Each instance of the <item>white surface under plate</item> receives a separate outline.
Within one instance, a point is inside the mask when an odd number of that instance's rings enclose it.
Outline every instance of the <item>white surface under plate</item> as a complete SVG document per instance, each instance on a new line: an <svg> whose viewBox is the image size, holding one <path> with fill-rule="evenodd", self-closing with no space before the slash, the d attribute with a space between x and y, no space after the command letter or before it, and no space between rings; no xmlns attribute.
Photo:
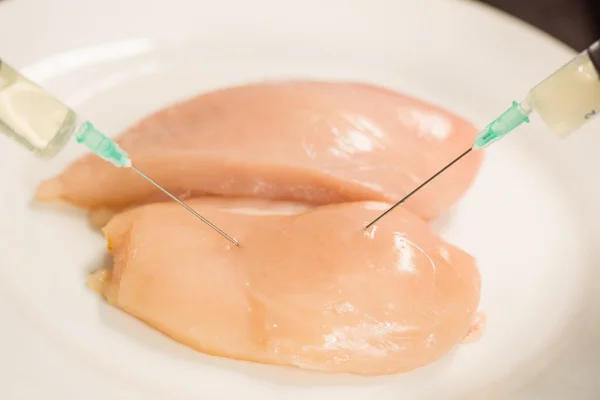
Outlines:
<svg viewBox="0 0 600 400"><path fill-rule="evenodd" d="M599 162L594 149L600 145L599 125L591 125L566 142L553 138L536 119L534 123L490 148L479 177L443 227L443 236L477 256L483 277L482 308L489 316L486 334L478 344L463 347L432 366L400 376L380 378L323 375L209 357L186 349L115 309L110 308L84 286L86 273L102 261L106 243L77 212L56 212L30 204L35 186L85 150L74 144L51 162L38 161L5 138L0 143L0 202L2 210L0 229L0 399L145 399L403 399L594 399L600 391L596 372L600 366L600 321L595 294L600 246L600 214L594 211L600 200L600 183L595 176ZM0 56L53 91L112 135L145 114L168 103L213 88L262 78L304 77L365 80L411 93L461 114L482 126L526 93L528 88L574 55L563 46L519 22L471 2L360 0L247 1L123 0L8 0L0 3Z"/></svg>

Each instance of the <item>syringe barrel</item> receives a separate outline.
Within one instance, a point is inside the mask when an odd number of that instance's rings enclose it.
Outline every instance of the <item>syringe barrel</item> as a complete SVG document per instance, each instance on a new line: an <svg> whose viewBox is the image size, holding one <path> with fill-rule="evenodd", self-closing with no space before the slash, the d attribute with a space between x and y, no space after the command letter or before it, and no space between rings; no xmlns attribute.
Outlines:
<svg viewBox="0 0 600 400"><path fill-rule="evenodd" d="M9 65L0 59L0 132L12 138L39 157L50 158L62 150L75 131L78 124L75 113L68 107L43 88L31 81Z"/></svg>
<svg viewBox="0 0 600 400"><path fill-rule="evenodd" d="M600 40L599 40L536 86L528 93L525 103L536 112L550 129L561 138L565 138L574 132L590 120L600 113Z"/></svg>

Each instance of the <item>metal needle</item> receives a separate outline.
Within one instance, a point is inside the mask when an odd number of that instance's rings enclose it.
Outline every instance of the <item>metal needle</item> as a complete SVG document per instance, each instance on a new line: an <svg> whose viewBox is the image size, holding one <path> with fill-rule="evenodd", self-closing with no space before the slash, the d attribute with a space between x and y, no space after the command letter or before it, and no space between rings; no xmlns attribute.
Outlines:
<svg viewBox="0 0 600 400"><path fill-rule="evenodd" d="M373 225L382 218L398 206L405 202L409 198L430 182L449 168L473 150L470 148L456 158L439 171L424 182L403 198L367 225L364 229L367 229Z"/></svg>
<svg viewBox="0 0 600 400"><path fill-rule="evenodd" d="M129 167L132 169L146 180L151 183L183 207L216 231L235 245L239 246L238 241L234 239L224 232L193 209L184 202L180 200L149 177L132 165Z"/></svg>

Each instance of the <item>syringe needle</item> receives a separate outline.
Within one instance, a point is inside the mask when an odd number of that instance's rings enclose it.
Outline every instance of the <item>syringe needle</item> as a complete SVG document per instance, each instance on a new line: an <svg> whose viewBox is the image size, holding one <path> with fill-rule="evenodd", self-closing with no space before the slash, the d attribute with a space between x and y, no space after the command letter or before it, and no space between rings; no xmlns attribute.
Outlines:
<svg viewBox="0 0 600 400"><path fill-rule="evenodd" d="M382 214L369 223L364 229L369 228L395 208L406 201L410 197L453 165L459 160L471 152L471 150L477 150L487 146L500 139L520 125L525 122L529 122L528 116L532 111L527 103L520 104L513 100L512 106L490 124L483 129L477 136L471 147L443 168L438 171L430 178L421 184L414 190L408 194L401 200L388 209Z"/></svg>
<svg viewBox="0 0 600 400"><path fill-rule="evenodd" d="M369 228L386 215L398 206L402 204L409 198L430 182L449 168L473 150L473 148L470 148L456 158L416 188L395 204L380 215L366 226L364 229L368 229Z"/></svg>
<svg viewBox="0 0 600 400"><path fill-rule="evenodd" d="M194 215L212 228L235 245L239 247L239 242L227 234L215 225L201 215L185 203L172 194L144 173L132 165L129 167L133 170L164 193Z"/></svg>
<svg viewBox="0 0 600 400"><path fill-rule="evenodd" d="M512 106L478 133L472 146L443 168L436 173L399 201L367 225L364 229L368 229L370 227L395 208L400 205L426 185L453 165L473 150L478 150L487 146L503 137L523 123L530 122L528 117L532 110L527 102L519 103L513 101Z"/></svg>
<svg viewBox="0 0 600 400"><path fill-rule="evenodd" d="M239 246L239 242L228 235L185 203L172 194L140 170L133 166L128 154L113 140L103 134L99 131L89 122L84 122L79 127L75 135L77 142L81 143L97 155L117 167L126 168L130 168L146 180L156 187L191 213L235 245Z"/></svg>

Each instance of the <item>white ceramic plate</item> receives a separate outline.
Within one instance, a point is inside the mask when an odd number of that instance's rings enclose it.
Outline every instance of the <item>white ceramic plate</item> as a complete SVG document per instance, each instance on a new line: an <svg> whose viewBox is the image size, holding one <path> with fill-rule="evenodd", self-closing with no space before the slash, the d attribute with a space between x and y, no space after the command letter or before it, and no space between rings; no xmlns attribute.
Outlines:
<svg viewBox="0 0 600 400"><path fill-rule="evenodd" d="M519 399L593 399L600 393L599 381L594 375L600 365L600 319L595 300L600 243L600 214L594 211L600 200L600 183L595 177L599 163L593 147L600 145L599 124L590 126L568 141L555 139L537 122L490 148L480 176L443 227L443 235L478 257L483 277L482 309L490 319L485 336L478 344L463 347L432 366L402 376L370 379L312 374L290 369L262 366L204 356L175 343L109 306L84 287L86 273L103 261L105 243L78 212L51 210L30 205L36 183L57 171L84 150L75 144L50 162L38 161L4 138L0 143L0 201L2 212L0 228L0 398L7 399L334 399ZM324 1L238 0L203 1L167 0L8 0L0 3L0 56L45 85L112 135L152 110L201 91L245 81L277 77L304 77L363 80L408 92L448 108L482 125L524 95L528 88L570 58L574 53L529 27L472 2L361 0Z"/></svg>

